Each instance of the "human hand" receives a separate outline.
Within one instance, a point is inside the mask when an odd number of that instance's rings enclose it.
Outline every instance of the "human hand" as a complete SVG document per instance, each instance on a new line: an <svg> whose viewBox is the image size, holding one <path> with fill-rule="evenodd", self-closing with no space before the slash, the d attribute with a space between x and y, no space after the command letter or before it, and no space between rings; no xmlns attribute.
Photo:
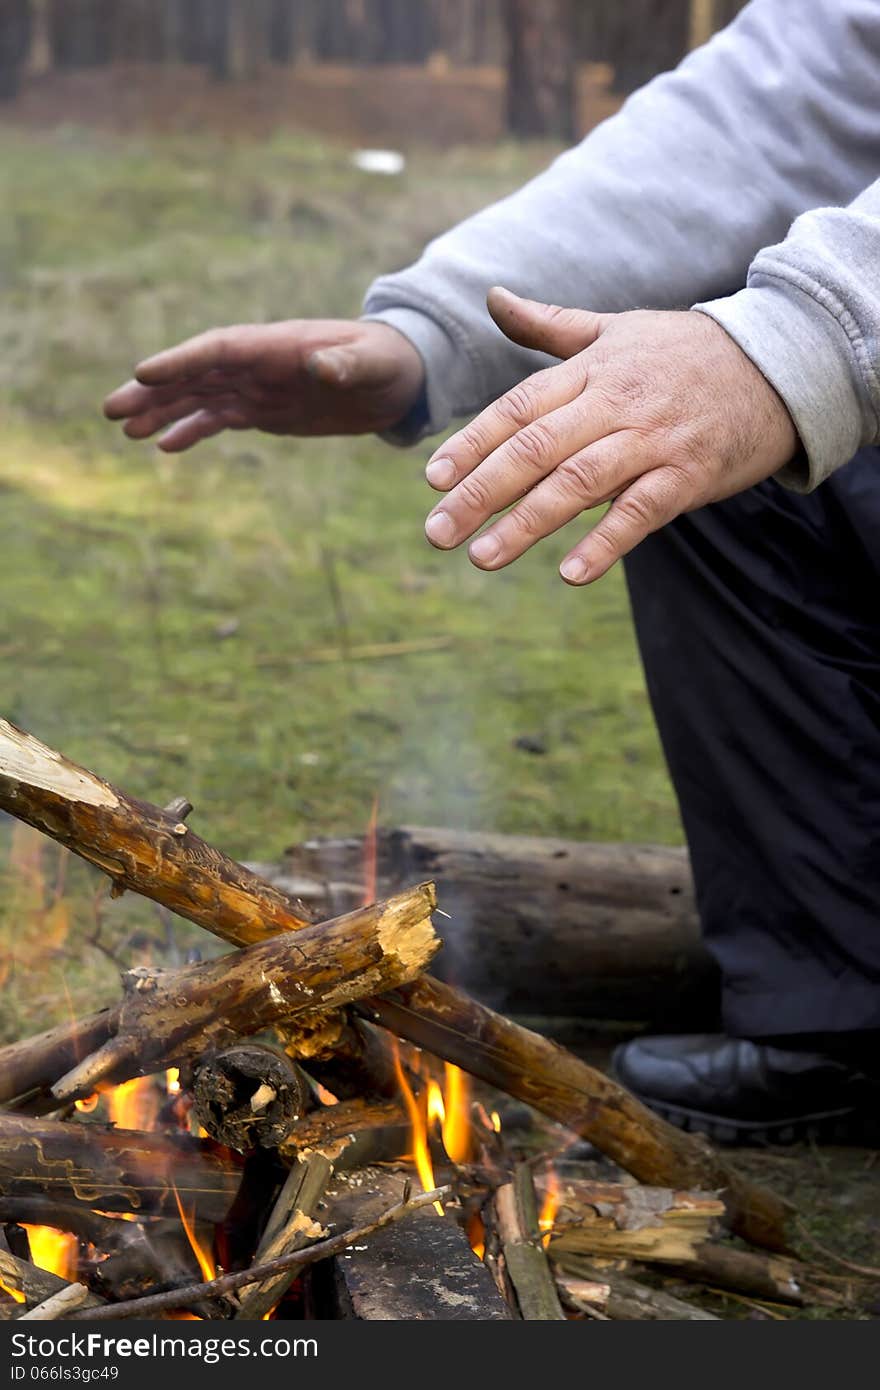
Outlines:
<svg viewBox="0 0 880 1390"><path fill-rule="evenodd" d="M226 429L254 428L280 435L356 434L382 430L398 422L417 400L425 379L422 358L407 338L386 324L369 321L300 320L266 324L242 325L210 330L145 360L136 369L135 379L115 390L103 404L109 419L125 421L124 431L131 439L144 439L163 429L157 444L167 452L179 452Z"/></svg>
<svg viewBox="0 0 880 1390"><path fill-rule="evenodd" d="M610 500L611 506L593 529L563 560L559 572L570 585L592 582L653 531L685 512L737 493L772 475L793 457L798 445L795 427L782 400L742 350L716 322L703 313L638 311L608 315L548 306L494 288L487 303L496 323L512 341L566 359L515 386L436 450L425 471L429 484L448 495L431 511L425 527L429 542L441 549L457 548L495 515L511 507L468 546L472 563L485 570L502 569L583 511Z"/></svg>

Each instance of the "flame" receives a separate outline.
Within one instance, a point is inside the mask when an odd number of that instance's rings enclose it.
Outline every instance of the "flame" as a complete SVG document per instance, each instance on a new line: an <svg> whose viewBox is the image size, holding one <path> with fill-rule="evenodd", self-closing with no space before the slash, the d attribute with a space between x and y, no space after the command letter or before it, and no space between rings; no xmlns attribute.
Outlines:
<svg viewBox="0 0 880 1390"><path fill-rule="evenodd" d="M180 1073L178 1067L171 1067L166 1070L166 1089L169 1096L179 1094L181 1090Z"/></svg>
<svg viewBox="0 0 880 1390"><path fill-rule="evenodd" d="M424 1191L430 1191L436 1186L431 1158L427 1140L427 1126L412 1090L402 1068L397 1042L393 1039L393 1059L395 1072L404 1100L412 1131L413 1156L418 1175ZM442 1206L438 1200L434 1205L440 1215L444 1215Z"/></svg>
<svg viewBox="0 0 880 1390"><path fill-rule="evenodd" d="M26 1302L25 1294L20 1290L15 1288L6 1282L0 1274L0 1289L11 1297L17 1303L22 1304Z"/></svg>
<svg viewBox="0 0 880 1390"><path fill-rule="evenodd" d="M32 1262L39 1267L69 1282L73 1282L76 1278L78 1258L78 1241L72 1234L48 1227L22 1223L28 1235Z"/></svg>
<svg viewBox="0 0 880 1390"><path fill-rule="evenodd" d="M104 1093L110 1120L120 1128L147 1131L155 1130L159 1109L159 1098L155 1087L148 1077L137 1077L111 1088Z"/></svg>
<svg viewBox="0 0 880 1390"><path fill-rule="evenodd" d="M432 1080L428 1082L426 1111L428 1124L440 1124L441 1130L446 1121L446 1109L443 1095L437 1082Z"/></svg>
<svg viewBox="0 0 880 1390"><path fill-rule="evenodd" d="M538 1220L538 1225L541 1232L542 1243L546 1246L551 1239L554 1225L559 1208L559 1181L556 1171L551 1167L548 1172L547 1182L541 1210Z"/></svg>
<svg viewBox="0 0 880 1390"><path fill-rule="evenodd" d="M188 1240L197 1261L204 1280L211 1281L217 1277L217 1271L216 1266L209 1252L200 1244L195 1230L194 1213L187 1213L184 1209L180 1196L176 1188L172 1182L173 1190L181 1221Z"/></svg>
<svg viewBox="0 0 880 1390"><path fill-rule="evenodd" d="M322 1105L335 1105L340 1102L336 1096L319 1083L315 1082L314 1085L316 1094L318 1099Z"/></svg>
<svg viewBox="0 0 880 1390"><path fill-rule="evenodd" d="M75 1101L75 1108L82 1113L90 1113L95 1110L99 1102L99 1096L96 1092L90 1095L82 1098Z"/></svg>
<svg viewBox="0 0 880 1390"><path fill-rule="evenodd" d="M362 905L367 906L375 902L377 891L377 826L379 805L378 794L373 799L370 817L364 839L364 888Z"/></svg>
<svg viewBox="0 0 880 1390"><path fill-rule="evenodd" d="M484 1260L485 1252L485 1239L486 1231L484 1222L479 1212L473 1212L467 1221L466 1232L471 1248L480 1260Z"/></svg>
<svg viewBox="0 0 880 1390"><path fill-rule="evenodd" d="M444 1067L445 1087L445 1114L442 1131L444 1147L450 1159L457 1164L466 1162L470 1155L471 1143L470 1114L470 1079L459 1067L447 1062Z"/></svg>
<svg viewBox="0 0 880 1390"><path fill-rule="evenodd" d="M493 1130L497 1133L501 1133L502 1124L500 1115L497 1110L492 1110L490 1117L491 1123Z"/></svg>

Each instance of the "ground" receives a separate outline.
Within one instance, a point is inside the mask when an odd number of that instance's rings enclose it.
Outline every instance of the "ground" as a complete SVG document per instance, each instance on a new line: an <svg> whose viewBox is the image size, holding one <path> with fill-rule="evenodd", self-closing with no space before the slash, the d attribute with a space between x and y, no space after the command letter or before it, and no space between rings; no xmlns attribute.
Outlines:
<svg viewBox="0 0 880 1390"><path fill-rule="evenodd" d="M159 802L183 793L195 803L194 828L237 857L270 858L301 837L362 829L377 795L383 823L440 823L565 836L680 843L681 829L644 691L620 571L586 592L568 589L557 579L556 564L582 528L577 522L505 573L487 576L423 543L422 521L430 499L422 478L426 448L397 453L373 439L296 442L228 435L177 461L126 441L100 417L100 400L143 354L214 323L310 314L353 315L373 274L406 263L432 234L531 175L553 151L509 147L408 151L407 172L394 180L355 173L347 146L298 135L225 143L210 136L112 135L70 126L28 132L0 125L2 312L0 316L0 564L2 713L138 796ZM0 1039L13 1038L116 997L118 966L205 939L171 925L146 904L116 912L88 870L8 821L0 827ZM880 1218L870 1157L796 1151L767 1176L804 1196L816 1233L858 1259L876 1249Z"/></svg>

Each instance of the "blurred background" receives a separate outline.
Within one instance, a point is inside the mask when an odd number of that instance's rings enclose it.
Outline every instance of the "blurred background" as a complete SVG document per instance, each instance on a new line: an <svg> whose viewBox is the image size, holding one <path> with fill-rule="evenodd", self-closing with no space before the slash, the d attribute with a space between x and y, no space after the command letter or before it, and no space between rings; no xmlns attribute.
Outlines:
<svg viewBox="0 0 880 1390"><path fill-rule="evenodd" d="M372 276L412 260L428 238L532 176L564 145L615 110L627 93L707 37L739 7L725 0L130 0L0 0L0 542L2 713L137 796L160 803L180 794L195 802L194 827L236 857L266 860L309 835L363 830L376 797L382 824L423 823L597 839L681 842L680 826L649 712L619 571L585 593L565 588L555 571L581 522L545 543L507 572L488 576L423 542L425 447L398 453L374 439L298 441L228 433L175 460L129 442L101 417L101 401L143 355L214 324L313 315L355 315ZM9 821L0 826L0 1033L7 1038L116 996L118 971L171 929L147 903L109 907L103 886L54 846Z"/></svg>

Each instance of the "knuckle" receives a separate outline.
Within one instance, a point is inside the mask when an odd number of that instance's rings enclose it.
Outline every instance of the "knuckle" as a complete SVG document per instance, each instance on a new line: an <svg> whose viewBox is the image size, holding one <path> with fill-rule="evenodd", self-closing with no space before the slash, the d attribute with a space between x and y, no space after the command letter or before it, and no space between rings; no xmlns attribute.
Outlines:
<svg viewBox="0 0 880 1390"><path fill-rule="evenodd" d="M541 511L532 503L527 501L519 504L513 517L518 535L529 540L534 540L543 536L546 529L546 523Z"/></svg>
<svg viewBox="0 0 880 1390"><path fill-rule="evenodd" d="M585 500L599 496L601 491L598 466L585 455L574 455L562 463L556 471L555 478L557 486L567 495L572 495Z"/></svg>
<svg viewBox="0 0 880 1390"><path fill-rule="evenodd" d="M521 430L510 442L509 448L515 463L536 473L543 474L558 452L558 447L553 428L543 419L537 419Z"/></svg>
<svg viewBox="0 0 880 1390"><path fill-rule="evenodd" d="M522 382L510 389L497 403L497 410L502 419L518 428L530 423L534 417L537 405L535 388L527 382Z"/></svg>
<svg viewBox="0 0 880 1390"><path fill-rule="evenodd" d="M477 472L466 478L459 486L457 500L468 510L482 513L493 510L492 500L488 486Z"/></svg>

